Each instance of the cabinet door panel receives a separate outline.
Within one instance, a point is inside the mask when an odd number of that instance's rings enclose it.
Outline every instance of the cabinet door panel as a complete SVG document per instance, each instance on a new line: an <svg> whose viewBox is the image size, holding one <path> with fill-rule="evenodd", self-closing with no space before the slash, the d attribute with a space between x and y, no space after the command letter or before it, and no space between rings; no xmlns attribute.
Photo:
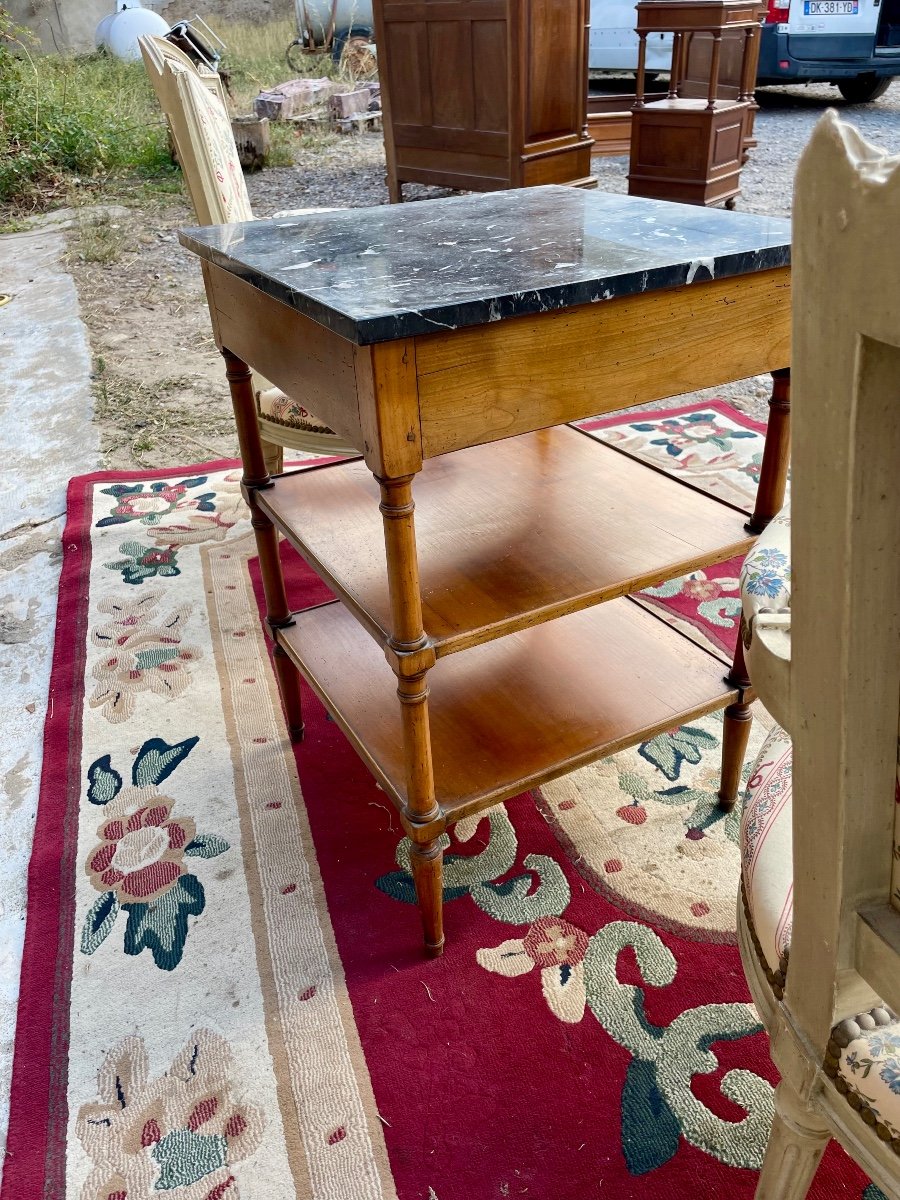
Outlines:
<svg viewBox="0 0 900 1200"><path fill-rule="evenodd" d="M527 0L525 30L528 64L528 96L525 133L527 142L580 130L583 125L587 84L583 68L586 23L584 7L580 0Z"/></svg>

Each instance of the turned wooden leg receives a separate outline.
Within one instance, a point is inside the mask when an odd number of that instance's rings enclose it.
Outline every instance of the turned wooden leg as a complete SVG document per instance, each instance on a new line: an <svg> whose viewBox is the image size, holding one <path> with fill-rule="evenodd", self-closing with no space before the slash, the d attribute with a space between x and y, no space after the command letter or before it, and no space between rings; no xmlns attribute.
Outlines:
<svg viewBox="0 0 900 1200"><path fill-rule="evenodd" d="M830 1139L830 1130L820 1118L805 1107L797 1094L784 1079L775 1090L775 1116L754 1200L804 1200L824 1151Z"/></svg>
<svg viewBox="0 0 900 1200"><path fill-rule="evenodd" d="M243 466L242 491L251 513L251 523L254 530L266 603L266 622L274 641L276 630L293 625L293 616L288 603L279 552L277 530L257 504L257 492L272 486L258 426L251 372L247 364L224 348L222 353L226 363L226 373L231 393ZM297 740L302 736L303 726L301 711L300 676L295 666L280 646L275 643L275 668L291 738Z"/></svg>
<svg viewBox="0 0 900 1200"><path fill-rule="evenodd" d="M728 682L741 689L740 699L726 708L724 713L721 779L719 793L719 807L725 811L731 811L737 800L741 784L742 774L752 722L750 703L743 699L750 686L744 659L743 645L739 635L732 668L727 678Z"/></svg>
<svg viewBox="0 0 900 1200"><path fill-rule="evenodd" d="M769 405L769 418L755 508L752 516L746 527L750 532L760 533L783 506L790 460L790 368L772 371L773 381L773 390Z"/></svg>
<svg viewBox="0 0 900 1200"><path fill-rule="evenodd" d="M442 954L444 945L442 895L443 887L443 853L437 838L422 844L412 843L410 861L423 928L426 954L430 957L437 957Z"/></svg>
<svg viewBox="0 0 900 1200"><path fill-rule="evenodd" d="M406 802L403 814L410 827L434 827L442 815L435 799L428 706L427 672L436 660L423 628L411 485L412 475L396 479L379 479L393 631L386 652L397 678L397 695L400 702L406 776ZM443 946L442 917L442 854L433 838L429 840L423 828L421 841L413 837L412 868L425 935L426 952L432 957L441 954Z"/></svg>

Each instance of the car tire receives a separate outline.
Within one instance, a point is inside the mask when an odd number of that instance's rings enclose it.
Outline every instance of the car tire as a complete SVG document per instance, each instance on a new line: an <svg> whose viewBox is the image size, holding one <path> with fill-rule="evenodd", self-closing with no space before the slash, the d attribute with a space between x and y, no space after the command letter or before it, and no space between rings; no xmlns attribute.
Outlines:
<svg viewBox="0 0 900 1200"><path fill-rule="evenodd" d="M838 82L837 86L844 99L851 103L866 103L876 100L886 92L893 81L891 77L882 77L871 74L862 74Z"/></svg>

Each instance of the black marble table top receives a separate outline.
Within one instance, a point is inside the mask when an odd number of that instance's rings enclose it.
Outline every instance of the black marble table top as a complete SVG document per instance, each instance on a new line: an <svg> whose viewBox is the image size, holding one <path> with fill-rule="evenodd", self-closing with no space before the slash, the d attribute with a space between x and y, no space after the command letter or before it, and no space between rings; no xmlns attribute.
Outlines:
<svg viewBox="0 0 900 1200"><path fill-rule="evenodd" d="M361 209L353 209L180 231L180 241L190 250L233 273L347 339L362 345L490 322L659 289L760 271L790 263L790 222L783 219L556 186L544 186Z"/></svg>

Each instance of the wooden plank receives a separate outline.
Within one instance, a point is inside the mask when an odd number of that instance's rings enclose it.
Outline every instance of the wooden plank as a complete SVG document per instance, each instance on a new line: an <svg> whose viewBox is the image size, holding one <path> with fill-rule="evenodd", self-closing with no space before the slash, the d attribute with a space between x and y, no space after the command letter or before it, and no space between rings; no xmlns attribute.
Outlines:
<svg viewBox="0 0 900 1200"><path fill-rule="evenodd" d="M225 347L314 413L352 446L362 447L363 439L357 401L353 345L329 330L236 276L210 263L203 263L215 338L220 348Z"/></svg>
<svg viewBox="0 0 900 1200"><path fill-rule="evenodd" d="M475 154L481 156L495 156L505 163L508 158L509 138L506 132L486 132L479 129L450 128L437 124L431 127L409 125L394 123L395 144L399 148L433 149L451 151L461 154Z"/></svg>
<svg viewBox="0 0 900 1200"><path fill-rule="evenodd" d="M738 692L724 683L722 662L628 599L619 599L439 661L429 673L429 712L437 801L448 821L455 820L724 705L735 699ZM402 809L405 804L405 768L396 680L378 648L343 605L333 604L296 615L296 624L276 634L391 799Z"/></svg>
<svg viewBox="0 0 900 1200"><path fill-rule="evenodd" d="M428 462L413 487L424 630L438 655L446 655L729 558L748 549L753 540L744 531L746 514L611 448L578 430L562 427L478 447ZM373 636L385 645L393 628L378 503L380 493L365 464L359 461L285 475L259 497L259 504L321 577L345 600Z"/></svg>
<svg viewBox="0 0 900 1200"><path fill-rule="evenodd" d="M431 457L467 446L606 412L787 366L790 362L790 269L779 269L676 288L416 338L424 455Z"/></svg>

